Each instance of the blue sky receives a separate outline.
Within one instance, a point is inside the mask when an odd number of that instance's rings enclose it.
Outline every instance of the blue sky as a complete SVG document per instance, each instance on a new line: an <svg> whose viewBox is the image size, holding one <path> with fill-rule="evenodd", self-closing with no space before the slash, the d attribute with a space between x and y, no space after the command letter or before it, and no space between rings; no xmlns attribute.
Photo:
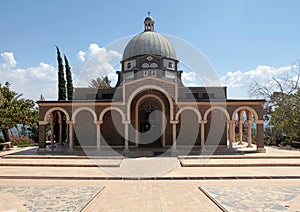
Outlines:
<svg viewBox="0 0 300 212"><path fill-rule="evenodd" d="M250 79L243 74L252 72L261 73L266 70L276 73L288 66L299 57L300 49L299 35L300 1L257 0L245 1L240 0L228 1L215 0L209 1L142 1L134 0L130 1L54 0L49 1L31 0L26 1L10 0L0 0L0 53L11 52L15 61L9 68L13 74L29 71L32 75L42 69L49 74L53 74L56 67L56 51L54 45L58 45L63 53L68 56L70 62L74 67L78 60L78 51L88 52L91 43L97 44L100 48L118 39L139 33L143 30L143 21L149 10L156 21L155 30L161 33L175 36L187 41L203 52L215 68L218 74L225 81L232 77L229 73L247 80ZM0 73L0 82L11 79L12 83L16 83L14 77L8 79L7 66L2 54ZM28 94L29 90L22 90L26 84L22 84L23 87L13 86L18 92L23 93L35 99L34 95ZM237 93L233 93L232 97L243 97L246 92ZM40 93L46 93L47 88L40 83ZM50 92L48 98L56 98ZM29 78L23 82L31 82ZM246 91L247 85L242 88ZM51 77L53 84L55 79Z"/></svg>

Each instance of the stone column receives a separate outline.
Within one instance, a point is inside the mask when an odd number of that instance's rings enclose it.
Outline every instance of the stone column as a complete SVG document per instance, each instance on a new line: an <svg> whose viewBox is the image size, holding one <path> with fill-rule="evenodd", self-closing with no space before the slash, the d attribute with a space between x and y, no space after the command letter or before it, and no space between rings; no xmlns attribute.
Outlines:
<svg viewBox="0 0 300 212"><path fill-rule="evenodd" d="M129 140L128 142L129 134L129 127L130 121L126 120L128 121L122 121L122 122L124 125L124 133L125 137L124 135L125 139L124 137L125 141L125 146L124 151L127 152L129 151Z"/></svg>
<svg viewBox="0 0 300 212"><path fill-rule="evenodd" d="M265 152L264 143L264 128L263 123L264 125L264 120L258 120L256 121L257 135L257 152Z"/></svg>
<svg viewBox="0 0 300 212"><path fill-rule="evenodd" d="M102 125L103 121L96 121L94 122L96 125L96 144L97 150L100 150L101 138L101 123Z"/></svg>
<svg viewBox="0 0 300 212"><path fill-rule="evenodd" d="M236 121L234 118L233 122L232 135L233 142L237 141L236 140L235 126Z"/></svg>
<svg viewBox="0 0 300 212"><path fill-rule="evenodd" d="M69 133L68 137L69 141L68 140L69 146L69 151L73 151L73 123L74 125L73 121L67 121L68 127L68 135Z"/></svg>
<svg viewBox="0 0 300 212"><path fill-rule="evenodd" d="M230 120L229 122L228 120L229 128L229 150L231 151L233 148L233 144L235 137L234 130L235 132L235 120Z"/></svg>
<svg viewBox="0 0 300 212"><path fill-rule="evenodd" d="M247 147L252 147L251 143L252 145L252 114L249 110L247 113L247 117L248 131L248 135L247 137L248 143Z"/></svg>
<svg viewBox="0 0 300 212"><path fill-rule="evenodd" d="M178 121L170 121L170 122L172 125L172 151L177 151L176 140L177 133L176 132L176 125L180 122Z"/></svg>
<svg viewBox="0 0 300 212"><path fill-rule="evenodd" d="M167 127L165 123L166 123L166 120L163 116L162 118L162 125L161 129L162 139L162 147L165 147L166 146L165 142L166 144L166 133L165 135L166 127ZM162 116L164 115L160 115Z"/></svg>
<svg viewBox="0 0 300 212"><path fill-rule="evenodd" d="M198 122L200 123L200 127L201 139L201 148L204 149L205 147L205 125L207 122L207 120L202 121Z"/></svg>
<svg viewBox="0 0 300 212"><path fill-rule="evenodd" d="M39 151L41 152L46 151L46 130L47 122L45 121L39 121Z"/></svg>
<svg viewBox="0 0 300 212"><path fill-rule="evenodd" d="M239 112L239 142L238 144L240 145L244 143L242 143L243 133L243 115L244 111L242 110L240 111Z"/></svg>
<svg viewBox="0 0 300 212"><path fill-rule="evenodd" d="M55 112L52 112L51 114L50 112L50 117L51 131L51 148L53 151L54 147L54 114L52 114Z"/></svg>
<svg viewBox="0 0 300 212"><path fill-rule="evenodd" d="M62 145L62 116L60 110L58 113L58 117L59 131L59 144Z"/></svg>
<svg viewBox="0 0 300 212"><path fill-rule="evenodd" d="M139 127L137 126L135 130L135 147L137 148L139 144L139 138L140 140L139 135Z"/></svg>

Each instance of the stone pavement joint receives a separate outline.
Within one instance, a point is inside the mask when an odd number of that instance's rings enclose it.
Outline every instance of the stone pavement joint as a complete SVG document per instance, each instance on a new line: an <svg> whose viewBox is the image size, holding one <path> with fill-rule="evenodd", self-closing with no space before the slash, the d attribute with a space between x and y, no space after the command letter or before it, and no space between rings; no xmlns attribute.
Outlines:
<svg viewBox="0 0 300 212"><path fill-rule="evenodd" d="M211 176L203 177L199 176L179 177L129 177L80 177L76 176L72 177L62 176L0 176L0 179L22 179L43 180L101 180L99 181L104 180L120 181L118 180L125 181L149 181L153 180L164 181L178 181L199 180L237 180L254 179L252 180L259 179L300 179L300 176Z"/></svg>
<svg viewBox="0 0 300 212"><path fill-rule="evenodd" d="M206 190L200 187L198 187L200 191L204 193L216 206L220 208L220 210L224 212L228 212L229 211L225 208L217 201L206 191L204 191Z"/></svg>

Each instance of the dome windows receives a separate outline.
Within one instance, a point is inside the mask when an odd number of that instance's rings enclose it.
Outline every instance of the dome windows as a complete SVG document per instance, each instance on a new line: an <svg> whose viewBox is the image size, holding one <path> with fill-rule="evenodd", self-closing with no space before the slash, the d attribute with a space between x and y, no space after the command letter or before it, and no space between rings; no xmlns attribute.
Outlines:
<svg viewBox="0 0 300 212"><path fill-rule="evenodd" d="M149 64L147 63L143 63L142 66L142 68L147 69L149 68Z"/></svg>
<svg viewBox="0 0 300 212"><path fill-rule="evenodd" d="M150 68L158 68L158 65L155 63L151 63L150 66Z"/></svg>
<svg viewBox="0 0 300 212"><path fill-rule="evenodd" d="M149 61L152 61L153 59L153 57L152 56L148 56L146 59Z"/></svg>
<svg viewBox="0 0 300 212"><path fill-rule="evenodd" d="M147 63L143 63L142 66L143 69L147 69L152 68L153 69L154 68L158 68L158 64L154 63L149 63L151 64Z"/></svg>
<svg viewBox="0 0 300 212"><path fill-rule="evenodd" d="M124 70L127 70L125 71L130 70L135 67L136 67L136 61L134 60L129 60L131 61L126 61L124 64Z"/></svg>
<svg viewBox="0 0 300 212"><path fill-rule="evenodd" d="M175 70L175 61L171 60L166 60L166 58L163 62L163 66L168 69L171 70Z"/></svg>
<svg viewBox="0 0 300 212"><path fill-rule="evenodd" d="M144 72L144 77L147 77L149 74L147 70L145 71Z"/></svg>

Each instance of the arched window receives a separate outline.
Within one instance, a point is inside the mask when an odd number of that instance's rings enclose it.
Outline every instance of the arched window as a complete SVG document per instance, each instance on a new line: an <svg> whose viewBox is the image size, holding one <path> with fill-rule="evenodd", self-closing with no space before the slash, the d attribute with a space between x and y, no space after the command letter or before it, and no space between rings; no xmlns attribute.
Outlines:
<svg viewBox="0 0 300 212"><path fill-rule="evenodd" d="M127 64L127 69L131 69L131 63L129 61Z"/></svg>

